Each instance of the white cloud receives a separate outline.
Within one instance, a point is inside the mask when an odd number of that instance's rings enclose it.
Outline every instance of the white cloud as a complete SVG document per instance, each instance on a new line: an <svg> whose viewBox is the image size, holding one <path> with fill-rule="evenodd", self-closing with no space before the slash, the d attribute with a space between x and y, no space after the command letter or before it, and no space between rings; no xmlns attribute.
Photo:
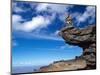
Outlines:
<svg viewBox="0 0 100 75"><path fill-rule="evenodd" d="M58 18L63 21L64 21L69 12L67 11L71 9L69 8L71 8L75 5L64 5L54 4L40 3L37 5L36 11L37 9L37 12L48 11L46 12L54 13L59 15ZM93 6L87 6L86 9L87 10L83 13L76 12L71 14L72 16L72 17L76 18L77 25L80 25L81 22L86 22L87 19L89 19L89 24L92 24L94 22L95 14L95 7ZM91 19L88 18L92 17L91 18Z"/></svg>
<svg viewBox="0 0 100 75"><path fill-rule="evenodd" d="M19 15L13 15L12 18L13 26L13 30L19 31L23 31L21 35L19 36L23 37L28 38L32 37L30 38L43 39L54 40L59 41L63 41L63 39L55 35L51 35L41 34L38 32L39 29L46 27L50 24L54 17L54 15L50 16L51 17L47 16L48 17L40 16L41 15L34 17L33 17L31 21L28 21L24 23L20 23L20 21L26 21ZM37 31L36 33L31 33L32 30L34 30L37 29ZM57 33L58 32L54 33L57 34ZM20 34L19 32L18 34Z"/></svg>
<svg viewBox="0 0 100 75"><path fill-rule="evenodd" d="M45 17L38 15L40 16L32 17L34 18L30 21L28 21L24 23L20 23L20 21L26 21L19 15L13 15L12 18L13 25L13 29L17 31L24 31L22 32L17 33L21 35L18 36L28 38L32 37L30 38L43 39L54 40L59 41L63 41L63 39L57 36L56 36L58 33L58 31L57 31L53 34L57 34L56 35L51 35L41 34L38 32L38 28L39 29L49 26L47 25L50 24L53 18L49 17ZM34 30L37 29L37 32L35 33L31 33L32 30Z"/></svg>
<svg viewBox="0 0 100 75"><path fill-rule="evenodd" d="M36 34L38 35L33 35L35 38L40 39L44 39L51 40L60 41L64 41L61 37L53 36L49 35L51 36L47 35L42 35Z"/></svg>
<svg viewBox="0 0 100 75"><path fill-rule="evenodd" d="M22 21L22 17L19 15L13 15L12 17L12 21L13 23L17 22Z"/></svg>
<svg viewBox="0 0 100 75"><path fill-rule="evenodd" d="M68 10L74 6L72 5L65 5L61 4L63 5L59 4L55 4L43 3L35 3L37 4L33 3L29 3L31 2L27 3L31 6L31 8L23 9L22 7L18 6L17 7L17 2L13 2L12 5L13 11L17 13L21 12L25 12L31 9L36 9L37 13L38 12L46 11L54 14L55 13L60 14L59 17L61 20L65 17L65 12L66 14ZM23 5L23 4L24 3L20 4ZM61 15L61 16L60 17L60 15Z"/></svg>
<svg viewBox="0 0 100 75"><path fill-rule="evenodd" d="M63 5L55 4L51 4L50 7L51 7L51 11L56 13L60 15L59 16L58 18L62 21L64 21L66 17L68 14L68 10L74 6L72 5Z"/></svg>
<svg viewBox="0 0 100 75"><path fill-rule="evenodd" d="M68 10L74 6L72 5L67 5L53 4L41 3L40 2L36 8L36 11L39 12L46 11L53 14L56 13L54 14L59 14L59 17L58 18L63 21L68 13Z"/></svg>
<svg viewBox="0 0 100 75"><path fill-rule="evenodd" d="M12 6L13 12L20 13L26 12L32 10L30 9L35 9L33 8L37 5L36 4L28 2L27 3L25 2L26 3L22 2L12 2ZM30 5L30 8L24 8L24 4L26 4Z"/></svg>
<svg viewBox="0 0 100 75"><path fill-rule="evenodd" d="M16 31L17 30L28 32L32 32L31 31L36 29L39 28L47 27L52 21L53 20L55 19L57 13L58 14L59 14L58 18L61 18L59 19L64 20L66 16L65 12L66 14L66 10L67 12L69 8L73 6L71 5L64 5L54 4L42 3L38 3L37 8L36 6L36 11L39 12L44 11L51 12L52 13L51 17L50 15L43 16L39 15L35 17L33 17L31 21L23 22L25 23L19 23L22 21L26 21L19 15L13 15L12 19L13 17L13 27ZM14 8L13 6L14 11L20 12L25 11L23 9L18 7L17 4L18 3L13 3ZM33 6L32 3L31 5Z"/></svg>
<svg viewBox="0 0 100 75"><path fill-rule="evenodd" d="M13 15L12 20L13 24L13 28L16 30L18 30L28 32L32 32L30 31L34 30L38 28L41 28L46 27L51 23L52 19L51 17L47 17L41 16L40 15L35 17L33 17L31 21L23 22L25 23L20 23L20 21L25 21L21 16L17 15Z"/></svg>
<svg viewBox="0 0 100 75"><path fill-rule="evenodd" d="M65 41L60 37L56 36L47 34L42 34L38 33L34 34L36 33L23 32L17 32L19 36L15 36L18 37L19 37L27 39L43 39L50 40L61 41Z"/></svg>
<svg viewBox="0 0 100 75"><path fill-rule="evenodd" d="M39 3L37 7L36 6L36 11L40 12L43 11L47 10L48 4L46 3Z"/></svg>
<svg viewBox="0 0 100 75"><path fill-rule="evenodd" d="M46 18L42 16L35 16L37 17L33 17L32 20L27 22L23 23L23 25L21 29L24 31L29 32L35 29L40 28L46 27L49 23L50 25L50 19Z"/></svg>
<svg viewBox="0 0 100 75"><path fill-rule="evenodd" d="M17 30L21 28L22 26L20 22L25 20L19 15L12 15L12 26L13 30Z"/></svg>
<svg viewBox="0 0 100 75"><path fill-rule="evenodd" d="M58 30L56 31L55 31L54 35L58 35L60 31Z"/></svg>
<svg viewBox="0 0 100 75"><path fill-rule="evenodd" d="M87 19L91 17L91 19L89 19L89 23L93 23L95 16L95 7L91 6L87 6L89 7L86 7L86 10L83 14L79 13L74 13L73 15L76 19L78 25L80 25L81 22L85 22Z"/></svg>
<svg viewBox="0 0 100 75"><path fill-rule="evenodd" d="M12 5L13 11L17 13L21 12L25 12L25 10L21 9L23 8L18 7L16 2L13 2Z"/></svg>
<svg viewBox="0 0 100 75"><path fill-rule="evenodd" d="M54 12L58 13L62 13L66 12L69 8L73 7L73 5L67 5L55 4L42 3L39 3L37 7L36 6L36 11L40 12L43 11Z"/></svg>

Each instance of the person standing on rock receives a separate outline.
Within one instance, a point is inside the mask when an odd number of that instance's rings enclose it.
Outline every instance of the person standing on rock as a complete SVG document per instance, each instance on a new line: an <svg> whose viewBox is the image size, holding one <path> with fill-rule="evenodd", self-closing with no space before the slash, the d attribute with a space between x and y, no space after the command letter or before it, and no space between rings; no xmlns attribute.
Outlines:
<svg viewBox="0 0 100 75"><path fill-rule="evenodd" d="M67 27L73 27L73 25L72 18L69 14L65 20L66 26Z"/></svg>

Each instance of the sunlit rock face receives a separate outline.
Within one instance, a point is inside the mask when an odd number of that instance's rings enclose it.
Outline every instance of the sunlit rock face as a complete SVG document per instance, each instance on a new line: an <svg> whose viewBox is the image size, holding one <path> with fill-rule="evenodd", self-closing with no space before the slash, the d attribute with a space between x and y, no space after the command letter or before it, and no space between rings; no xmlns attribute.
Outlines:
<svg viewBox="0 0 100 75"><path fill-rule="evenodd" d="M68 44L81 47L83 50L83 52L81 56L76 56L76 58L71 60L56 61L53 63L47 66L44 66L40 68L40 72L56 71L62 71L77 70L82 70L91 69L95 69L96 67L96 27L95 25L91 25L85 28L81 29L74 27L66 27L62 28L59 34L65 41L67 45Z"/></svg>

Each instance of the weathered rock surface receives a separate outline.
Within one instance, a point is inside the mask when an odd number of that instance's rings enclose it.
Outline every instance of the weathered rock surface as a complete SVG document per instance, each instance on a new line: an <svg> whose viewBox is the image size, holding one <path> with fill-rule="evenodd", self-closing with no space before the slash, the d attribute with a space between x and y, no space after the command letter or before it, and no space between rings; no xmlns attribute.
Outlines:
<svg viewBox="0 0 100 75"><path fill-rule="evenodd" d="M83 51L82 55L78 57L77 55L76 58L72 60L60 61L55 62L47 66L42 67L40 68L40 72L56 71L60 71L64 70L68 71L66 70L78 70L85 69L83 70L88 69L95 69L96 67L96 26L94 25L90 25L92 26L89 26L83 29L79 29L74 27L65 27L62 29L61 30L59 34L65 41L67 44L79 46L79 47L83 48Z"/></svg>

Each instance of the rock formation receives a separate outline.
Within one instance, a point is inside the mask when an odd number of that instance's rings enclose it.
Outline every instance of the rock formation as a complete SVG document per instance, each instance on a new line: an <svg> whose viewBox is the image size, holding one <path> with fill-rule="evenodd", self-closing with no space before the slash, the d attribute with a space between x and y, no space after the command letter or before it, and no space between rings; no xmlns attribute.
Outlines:
<svg viewBox="0 0 100 75"><path fill-rule="evenodd" d="M96 27L95 25L91 25L87 27L82 29L79 29L75 27L65 27L62 29L61 30L59 34L65 41L67 44L79 46L79 47L83 48L83 52L81 56L76 56L76 58L72 60L60 61L55 62L47 66L42 67L40 68L40 72L56 71L62 71L67 70L65 71L72 70L81 70L92 69L96 69Z"/></svg>
<svg viewBox="0 0 100 75"><path fill-rule="evenodd" d="M70 44L71 45L76 45L82 48L83 48L83 54L79 57L81 58L85 60L86 60L87 64L87 68L93 69L96 68L96 26L94 25L90 25L92 26L88 26L88 27L83 29L79 29L74 27L67 28L63 28L60 33L60 36L62 36L66 43Z"/></svg>

